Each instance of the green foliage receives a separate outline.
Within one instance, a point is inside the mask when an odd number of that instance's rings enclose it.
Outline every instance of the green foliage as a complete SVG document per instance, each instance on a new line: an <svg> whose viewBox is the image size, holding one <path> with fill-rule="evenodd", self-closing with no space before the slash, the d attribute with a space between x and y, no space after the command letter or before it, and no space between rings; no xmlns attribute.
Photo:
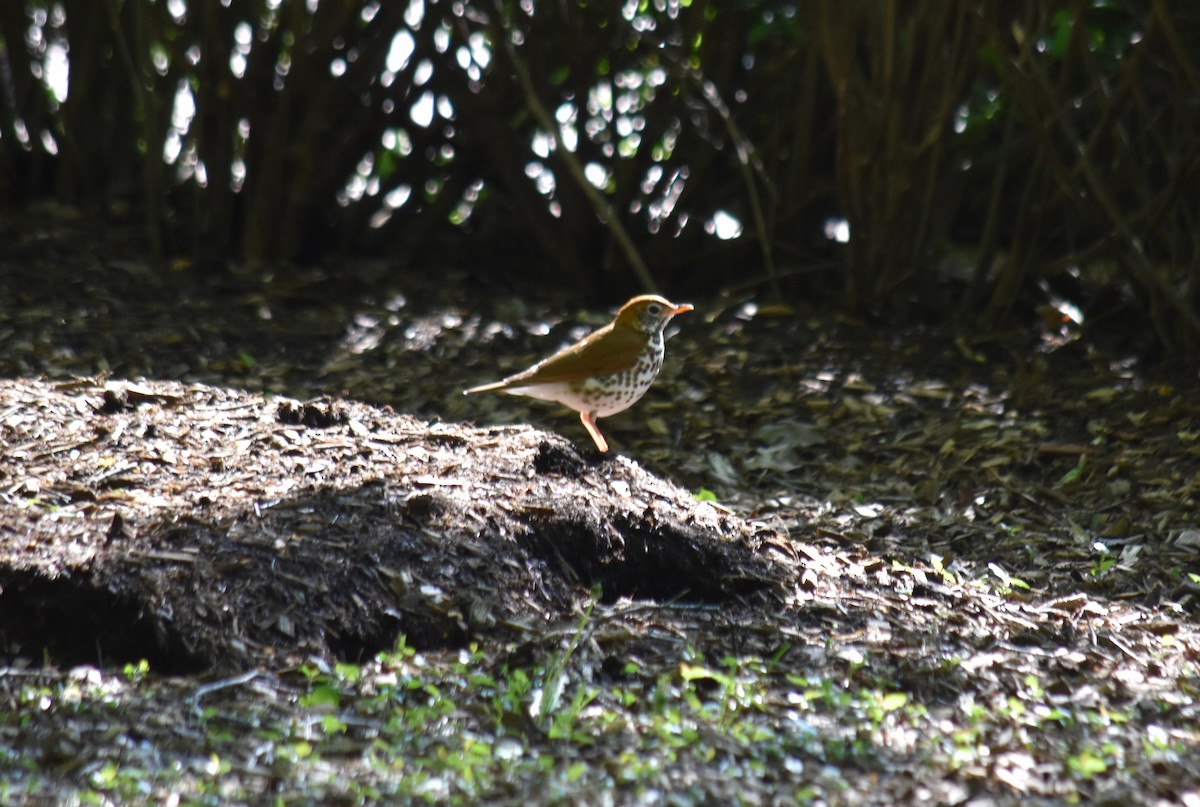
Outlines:
<svg viewBox="0 0 1200 807"><path fill-rule="evenodd" d="M1059 667L1046 658L1015 677L1007 667L992 685L929 697L932 680L954 678L962 664L949 657L910 689L880 674L893 663L832 641L825 651L841 668L814 674L788 643L764 657L748 654L708 655L689 646L599 672L593 641L604 627L587 604L569 630L540 634L536 644L422 653L401 640L393 650L361 665L314 659L293 672L262 674L243 690L220 688L181 712L163 712L177 730L150 735L159 744L166 735L189 739L185 751L145 743L131 714L160 716L156 705L191 699L195 684L156 679L134 665L123 675L82 669L61 682L22 685L0 726L7 729L57 710L74 710L71 727L92 727L121 741L99 745L100 758L61 759L7 745L0 731L0 794L13 801L36 800L45 780L69 771L79 803L146 802L174 793L188 803L261 802L272 797L328 802L480 803L535 795L550 802L576 803L655 790L704 768L707 790L687 791L696 802L719 799L719 782L731 781L748 797L784 796L797 803L832 800L845 785L842 774L853 769L862 781L914 760L947 781L979 781L979 766L1023 758L1057 779L1060 795L1075 797L1095 785L1107 786L1136 753L1170 766L1192 751L1186 720L1169 729L1145 723L1145 701L1086 705L1063 690ZM1177 690L1160 700L1164 713L1178 711Z"/></svg>
<svg viewBox="0 0 1200 807"><path fill-rule="evenodd" d="M130 663L125 665L123 670L126 679L132 683L136 683L144 679L149 674L149 663L146 659L142 659L136 664Z"/></svg>
<svg viewBox="0 0 1200 807"><path fill-rule="evenodd" d="M1086 466L1086 455L1081 454L1077 463L1058 480L1056 487L1064 487L1076 482L1081 478Z"/></svg>
<svg viewBox="0 0 1200 807"><path fill-rule="evenodd" d="M1116 563L1117 559L1107 546L1101 542L1095 542L1093 546L1097 553L1097 557L1090 570L1091 575L1096 578L1106 575L1113 567Z"/></svg>

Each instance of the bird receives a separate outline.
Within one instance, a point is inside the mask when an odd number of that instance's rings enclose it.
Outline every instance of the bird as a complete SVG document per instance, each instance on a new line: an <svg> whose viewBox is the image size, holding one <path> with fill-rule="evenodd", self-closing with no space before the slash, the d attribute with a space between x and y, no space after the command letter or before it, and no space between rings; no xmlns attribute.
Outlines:
<svg viewBox="0 0 1200 807"><path fill-rule="evenodd" d="M641 295L632 298L621 307L612 322L525 370L497 382L466 389L464 395L488 392L501 392L560 403L578 412L582 423L600 452L608 452L608 444L596 425L596 419L624 411L644 395L661 369L664 357L664 329L674 316L694 310L691 304L675 304L658 295Z"/></svg>

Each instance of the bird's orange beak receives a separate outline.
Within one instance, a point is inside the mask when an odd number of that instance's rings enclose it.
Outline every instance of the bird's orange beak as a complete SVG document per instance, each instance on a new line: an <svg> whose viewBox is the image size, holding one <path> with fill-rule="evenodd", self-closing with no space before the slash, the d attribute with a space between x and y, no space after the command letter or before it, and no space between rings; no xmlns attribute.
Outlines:
<svg viewBox="0 0 1200 807"><path fill-rule="evenodd" d="M672 309L671 313L673 316L676 315L694 310L694 306L691 304L684 303L686 304L681 304Z"/></svg>

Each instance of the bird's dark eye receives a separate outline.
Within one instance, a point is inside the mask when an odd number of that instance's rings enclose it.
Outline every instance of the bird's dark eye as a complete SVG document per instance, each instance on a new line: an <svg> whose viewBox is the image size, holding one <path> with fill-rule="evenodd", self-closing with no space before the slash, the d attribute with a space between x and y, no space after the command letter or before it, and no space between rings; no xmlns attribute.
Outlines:
<svg viewBox="0 0 1200 807"><path fill-rule="evenodd" d="M655 303L648 306L647 310L650 315L655 316L659 316L662 312L662 308L659 304Z"/></svg>

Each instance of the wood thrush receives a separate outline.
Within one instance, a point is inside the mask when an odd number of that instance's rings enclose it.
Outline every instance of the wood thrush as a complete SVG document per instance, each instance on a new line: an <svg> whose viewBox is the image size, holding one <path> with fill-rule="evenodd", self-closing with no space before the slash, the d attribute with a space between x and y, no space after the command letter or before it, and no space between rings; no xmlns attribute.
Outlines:
<svg viewBox="0 0 1200 807"><path fill-rule="evenodd" d="M601 452L607 452L608 446L596 425L596 419L624 411L644 395L659 372L664 358L664 328L675 315L693 310L690 304L677 305L657 295L641 295L623 305L612 322L524 371L499 381L465 390L464 394L503 392L561 403L580 413L580 419Z"/></svg>

